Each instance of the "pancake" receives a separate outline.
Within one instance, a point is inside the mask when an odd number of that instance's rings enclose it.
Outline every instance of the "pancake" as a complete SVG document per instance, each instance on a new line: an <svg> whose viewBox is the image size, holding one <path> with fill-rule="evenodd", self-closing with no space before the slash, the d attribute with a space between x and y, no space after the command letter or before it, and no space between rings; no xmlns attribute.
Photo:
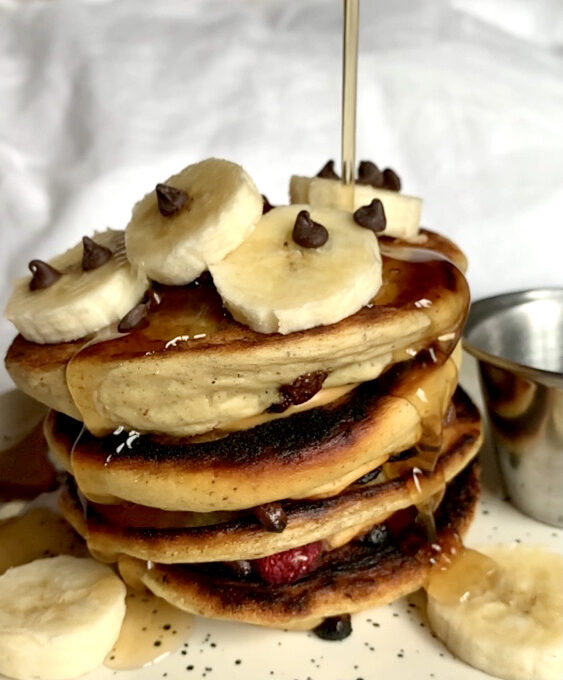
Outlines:
<svg viewBox="0 0 563 680"><path fill-rule="evenodd" d="M280 534L265 530L252 513L192 513L168 512L133 504L117 505L103 505L87 502L79 497L75 484L69 479L61 499L63 515L87 541L91 551L109 561L115 561L119 553L162 563L226 561L257 558L316 541L328 539L341 532L351 530L355 534L361 528L385 521L391 514L414 504L421 504L442 491L446 483L462 470L476 454L483 439L479 413L467 395L459 387L454 397L455 417L450 417L444 428L442 446L433 471L420 471L415 481L411 470L418 462L414 448L396 462L387 463L373 481L353 484L334 497L313 501L283 501L283 507L288 519L286 528Z"/></svg>
<svg viewBox="0 0 563 680"><path fill-rule="evenodd" d="M103 438L95 438L86 431L77 439L82 425L57 416L49 416L46 427L47 439L59 458L68 460L71 452L71 469L83 494L92 501L107 503L123 500L166 510L185 510L199 512L242 509L281 499L332 496L368 471L384 463L388 457L418 443L429 424L440 423L456 387L458 352L442 364L426 363L420 358L399 365L377 380L365 383L335 402L217 439L204 442L163 441L150 435L124 432Z"/></svg>
<svg viewBox="0 0 563 680"><path fill-rule="evenodd" d="M324 553L321 564L316 571L298 581L281 585L269 585L252 576L244 579L234 577L232 571L223 564L171 565L152 563L124 556L119 559L119 569L125 581L134 587L144 586L178 608L211 618L225 619L272 627L312 628L324 617L336 616L386 604L419 588L425 583L437 552L445 552L460 548L459 539L467 530L475 511L479 495L479 465L474 461L449 483L443 500L436 514L436 538L430 546L414 527L392 539L374 545L366 541L353 541L335 550ZM389 531L381 531L385 537Z"/></svg>
<svg viewBox="0 0 563 680"><path fill-rule="evenodd" d="M233 320L223 308L220 299L207 276L188 286L156 287L162 302L148 315L148 326L118 337L107 335L56 345L39 345L17 337L8 351L5 365L18 388L54 409L84 422L94 435L105 435L120 426L141 432L165 433L177 437L201 433L229 425L232 421L261 413L281 400L280 388L311 372L326 373L325 388L375 379L385 368L431 346L447 354L459 336L470 298L465 278L454 262L463 267L466 260L453 243L431 232L423 232L415 246L396 239L385 239L383 261L383 285L374 300L355 314L339 322L286 335L257 333Z"/></svg>

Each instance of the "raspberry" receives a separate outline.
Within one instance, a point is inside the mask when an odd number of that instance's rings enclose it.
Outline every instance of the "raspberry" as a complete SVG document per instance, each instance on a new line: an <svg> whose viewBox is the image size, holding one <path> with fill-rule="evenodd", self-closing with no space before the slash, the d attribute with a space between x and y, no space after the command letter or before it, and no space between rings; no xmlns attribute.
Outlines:
<svg viewBox="0 0 563 680"><path fill-rule="evenodd" d="M322 550L322 542L319 541L268 556L254 560L254 565L256 570L263 580L270 584L276 585L293 582L304 576L312 571L317 567Z"/></svg>

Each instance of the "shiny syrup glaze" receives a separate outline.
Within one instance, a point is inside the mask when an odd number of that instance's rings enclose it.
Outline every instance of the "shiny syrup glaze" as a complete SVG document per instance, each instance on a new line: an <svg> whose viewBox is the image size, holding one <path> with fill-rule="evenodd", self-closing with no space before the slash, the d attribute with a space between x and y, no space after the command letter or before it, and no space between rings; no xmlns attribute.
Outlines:
<svg viewBox="0 0 563 680"><path fill-rule="evenodd" d="M209 276L205 274L188 286L164 286L155 284L155 290L160 299L160 304L152 308L147 318L148 324L120 337L103 342L88 343L77 353L104 360L119 357L125 358L179 350L184 347L201 349L227 341L231 343L244 342L283 342L287 336L258 333L234 321L225 308ZM402 247L399 241L390 240L386 251L395 253L395 257L383 255L383 284L377 296L357 314L377 322L378 317L396 309L430 309L440 298L450 293L453 297L450 302L457 307L454 323L441 333L451 339L438 342L438 352L449 356L459 337L468 308L469 300L467 284L463 275L455 265L440 253L441 241L437 236L427 243L425 248ZM325 326L304 331L310 336L325 332ZM430 328L426 346L435 341L435 328ZM414 251L418 255L416 260L409 259Z"/></svg>
<svg viewBox="0 0 563 680"><path fill-rule="evenodd" d="M182 646L191 632L193 616L175 607L145 590L128 590L126 597L126 612L118 640L105 658L104 665L115 670L131 670L141 668L161 660Z"/></svg>
<svg viewBox="0 0 563 680"><path fill-rule="evenodd" d="M48 508L35 508L23 514L0 522L0 573L4 573L7 569L28 563L34 560L63 554L84 557L88 555L85 543L63 518Z"/></svg>
<svg viewBox="0 0 563 680"><path fill-rule="evenodd" d="M461 542L456 546L450 546L449 551L443 551L437 554L435 563L431 570L425 586L428 596L442 604L453 605L468 601L494 588L499 573L497 563L490 557L475 550L464 547Z"/></svg>
<svg viewBox="0 0 563 680"><path fill-rule="evenodd" d="M458 343L468 309L469 299L467 284L463 275L455 265L443 255L450 254L440 238L430 233L422 248L390 239L382 239L383 284L378 294L359 314L377 316L394 309L423 309L431 320L426 340L418 346L402 350L394 360L409 359L425 348L425 360L430 377L432 366L444 363ZM254 336L261 341L280 336L257 334L231 320L207 275L193 284L182 287L160 286L156 289L162 303L150 313L146 326L117 339L89 344L81 352L104 357L149 355L156 352L173 351L180 345L197 343L202 347L221 342L223 333L228 331L228 341L249 340ZM417 470L433 471L441 441L443 406L434 395L438 388L430 379L424 390L419 389L409 396L409 401L420 415L422 428L421 439L417 447L417 461L411 461L415 488L417 481ZM434 313L434 307L441 297L448 294L452 296L449 304L457 304L457 312L448 326L444 327ZM433 508L427 502L418 509L429 538L435 535ZM457 381L457 372L452 363L453 379ZM320 329L311 329L308 333L317 333ZM440 335L436 338L436 328L440 328Z"/></svg>
<svg viewBox="0 0 563 680"><path fill-rule="evenodd" d="M431 323L425 337L417 345L394 352L393 362L409 360L424 348L428 349L431 364L441 364L457 344L468 308L469 296L464 276L453 263L445 258L442 252L456 252L445 239L429 232L424 247L417 248L392 239L384 239L386 252L393 252L397 257L383 256L383 284L377 296L356 315L371 323L402 310L423 309ZM282 352L285 341L290 341L291 336L257 333L233 320L224 308L209 276L205 275L189 286L176 287L158 286L156 290L161 302L150 310L147 325L120 337L110 336L109 340L89 341L72 359L68 368L78 359L105 359L128 358L181 351L185 348L191 351L204 351L224 343L234 347L243 343L278 343ZM434 413L426 413L423 422L423 440L434 440L433 449L439 444L440 417ZM448 297L446 306L447 324L434 313L434 304L444 296ZM323 326L305 331L309 335L327 332ZM84 384L80 392L95 393L95 385ZM425 409L418 398L411 402L420 413ZM72 389L73 370L67 370L67 378ZM88 398L81 408L95 408ZM214 433L199 438L215 438ZM88 374L81 376L88 383ZM97 415L91 414L94 423ZM340 324L346 324L348 320L344 319Z"/></svg>
<svg viewBox="0 0 563 680"><path fill-rule="evenodd" d="M434 513L441 499L432 498L420 503L417 498L420 486L419 477L425 473L434 473L442 444L444 421L448 405L444 400L447 395L443 385L445 379L453 387L457 384L458 374L456 364L451 360L445 360L446 355L438 355L431 351L423 350L413 361L417 370L408 371L406 380L392 394L406 399L418 412L421 424L421 435L412 455L402 460L388 462L383 465L383 471L388 479L398 475L411 474L413 483L409 488L409 493L419 513L419 521L425 530L429 541L435 541L436 532ZM441 363L446 373L436 374L435 367ZM445 485L446 481L440 471L441 482Z"/></svg>
<svg viewBox="0 0 563 680"><path fill-rule="evenodd" d="M150 593L129 591L126 598L126 614L118 640L106 658L105 665L117 670L140 668L160 660L180 647L185 641L191 630L193 616L179 610ZM64 554L82 558L90 555L84 541L61 516L47 508L39 507L20 515L0 522L0 575L11 568L26 564L35 560Z"/></svg>

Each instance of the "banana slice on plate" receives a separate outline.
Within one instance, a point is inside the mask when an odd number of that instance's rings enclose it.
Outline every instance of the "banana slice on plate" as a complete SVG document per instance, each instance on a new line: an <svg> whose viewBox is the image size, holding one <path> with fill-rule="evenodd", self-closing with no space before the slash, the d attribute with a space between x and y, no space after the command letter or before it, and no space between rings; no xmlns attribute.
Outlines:
<svg viewBox="0 0 563 680"><path fill-rule="evenodd" d="M428 616L434 632L457 657L488 673L509 680L560 680L563 676L563 637L562 633L563 605L563 561L561 556L542 549L520 545L485 547L483 551L494 568L484 579L475 578L473 583L468 582L471 565L465 565L463 555L453 567L460 573L453 578L459 582L465 581L462 596L454 600L443 596L443 589L433 592L431 580L428 594Z"/></svg>
<svg viewBox="0 0 563 680"><path fill-rule="evenodd" d="M9 570L0 577L0 674L17 679L61 680L79 676L100 666L118 637L125 613L125 585L110 568L91 559L65 556L38 560Z"/></svg>
<svg viewBox="0 0 563 680"><path fill-rule="evenodd" d="M161 283L172 285L182 285L191 282L211 265L219 261L243 242L262 215L263 199L251 179L241 166L226 160L212 158L189 166L159 185L134 207L131 219L126 229L127 253L131 262L145 271L149 277Z"/></svg>
<svg viewBox="0 0 563 680"><path fill-rule="evenodd" d="M127 259L123 231L109 230L97 234L46 263L34 259L30 264L33 274L15 282L14 290L5 309L5 315L26 339L38 343L55 343L71 341L91 334L119 320L137 304L145 293L148 283L146 275L130 265Z"/></svg>
<svg viewBox="0 0 563 680"><path fill-rule="evenodd" d="M209 268L215 285L225 305L235 319L260 332L285 334L317 326L332 324L354 313L369 302L381 286L382 276L381 259L377 237L370 230L357 226L349 212L326 209L312 209L304 204L274 208L262 217L252 234L234 251L223 260Z"/></svg>
<svg viewBox="0 0 563 680"><path fill-rule="evenodd" d="M386 226L380 235L406 239L412 239L418 234L422 203L421 199L386 189L375 188L371 186L356 183L351 194L352 188L345 185L339 180L319 177L292 176L290 183L290 195L291 203L308 203L314 208L334 208L354 211L361 207L368 205L376 198L382 202L386 219Z"/></svg>

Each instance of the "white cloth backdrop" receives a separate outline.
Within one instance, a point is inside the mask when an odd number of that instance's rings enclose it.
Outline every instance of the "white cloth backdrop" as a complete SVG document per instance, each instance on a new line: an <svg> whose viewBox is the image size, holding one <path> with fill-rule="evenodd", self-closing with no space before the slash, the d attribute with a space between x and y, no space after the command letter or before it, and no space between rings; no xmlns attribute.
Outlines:
<svg viewBox="0 0 563 680"><path fill-rule="evenodd" d="M214 155L242 162L273 203L285 201L290 173L314 174L329 157L340 157L341 0L0 0L0 303L3 309L12 277L24 274L29 258L47 258L96 229L125 226L132 203L170 173L195 160ZM469 255L473 297L534 286L563 284L563 2L559 0L362 0L359 85L358 156L398 170L406 193L424 196L423 223L456 239ZM13 332L8 322L0 322L0 351L4 351Z"/></svg>

